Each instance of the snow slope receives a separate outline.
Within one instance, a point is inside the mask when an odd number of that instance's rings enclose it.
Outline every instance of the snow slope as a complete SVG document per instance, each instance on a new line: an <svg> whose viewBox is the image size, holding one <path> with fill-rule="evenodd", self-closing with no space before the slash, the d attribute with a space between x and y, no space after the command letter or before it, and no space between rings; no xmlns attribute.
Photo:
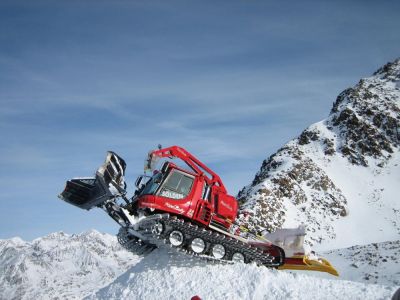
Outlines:
<svg viewBox="0 0 400 300"><path fill-rule="evenodd" d="M327 251L321 254L333 264L340 274L340 278L348 280L366 283L380 284L384 285L400 287L400 240L387 242L377 243L361 246L354 246L347 248Z"/></svg>
<svg viewBox="0 0 400 300"><path fill-rule="evenodd" d="M0 240L0 299L161 299L189 299L196 294L206 299L388 299L399 286L400 242L367 245L336 250L323 253L338 269L341 276L338 278L325 273L298 271L279 271L253 265L233 264L214 264L170 250L158 249L143 258L127 252L117 244L115 237L94 231L90 231L79 235L68 235L64 233L54 233L29 243L17 238L6 240Z"/></svg>
<svg viewBox="0 0 400 300"><path fill-rule="evenodd" d="M389 287L381 285L367 284L342 280L323 279L303 274L294 274L290 272L273 270L253 265L236 264L232 265L211 265L195 258L189 259L181 254L171 253L157 249L139 262L109 285L85 299L191 299L195 294L204 299L347 299L389 299L396 289L395 287Z"/></svg>
<svg viewBox="0 0 400 300"><path fill-rule="evenodd" d="M400 239L400 203L398 199L398 185L400 181L400 59L381 68L370 77L361 80L357 85L342 92L337 98L327 119L312 125L263 162L252 183L245 187L238 195L241 205L241 222L252 229L260 232L264 230L273 231L277 228L297 226L301 223L307 224L307 242L322 250L396 240Z"/></svg>

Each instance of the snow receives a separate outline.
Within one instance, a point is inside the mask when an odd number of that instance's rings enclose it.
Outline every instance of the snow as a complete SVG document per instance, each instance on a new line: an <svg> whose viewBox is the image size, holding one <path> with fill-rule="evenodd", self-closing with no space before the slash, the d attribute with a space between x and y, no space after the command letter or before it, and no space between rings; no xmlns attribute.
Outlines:
<svg viewBox="0 0 400 300"><path fill-rule="evenodd" d="M269 269L253 265L235 264L231 265L209 264L195 258L189 259L182 254L160 250L156 250L132 267L124 274L117 278L114 282L85 299L189 299L196 295L203 299L387 299L395 292L396 288L381 285L367 284L342 280L325 279L307 275Z"/></svg>
<svg viewBox="0 0 400 300"><path fill-rule="evenodd" d="M71 235L61 232L56 232L29 242L24 241L19 238L13 238L9 240L0 240L0 299L52 299L62 296L69 299L79 299L110 282L125 271L136 261L137 257L125 251L117 242L116 237L93 230L77 235Z"/></svg>
<svg viewBox="0 0 400 300"><path fill-rule="evenodd" d="M399 220L400 204L397 200L398 196L398 184L400 181L400 152L393 153L385 168L380 168L373 165L368 168L351 164L346 158L338 155L330 157L328 162L324 152L315 147L317 143L312 143L303 147L304 153L316 163L325 173L329 174L330 179L339 187L345 197L348 201L347 209L348 213L347 217L339 219L332 224L338 234L335 239L328 240L319 245L315 245L316 249L321 251L336 248L342 248L349 247L353 245L361 245L376 242L381 242L398 239L400 236L400 227L395 225L395 219ZM320 131L322 135L326 132L326 126L321 122L313 125Z"/></svg>
<svg viewBox="0 0 400 300"><path fill-rule="evenodd" d="M338 184L346 198L351 200L348 204L349 217L341 219L335 224L337 232L341 233L336 239L324 245L325 249L332 249L332 247L347 247L357 244L366 244L374 242L382 242L395 239L400 237L399 229L393 226L393 220L399 219L396 216L395 211L400 209L400 203L394 200L398 197L393 193L400 179L400 173L395 165L400 161L396 157L390 164L382 174L374 174L368 169L358 166L351 167L340 163L338 158L331 166L328 171L333 181ZM342 172L346 172L349 176L344 177ZM381 199L385 199L385 201L378 201Z"/></svg>
<svg viewBox="0 0 400 300"><path fill-rule="evenodd" d="M375 243L362 246L353 246L349 248L333 250L322 253L335 267L341 275L340 279L344 279L358 282L379 284L391 286L400 286L400 240L380 243Z"/></svg>
<svg viewBox="0 0 400 300"><path fill-rule="evenodd" d="M84 299L191 299L195 294L204 299L384 299L389 299L400 284L400 241L341 249L322 253L324 257L328 258L338 270L340 274L339 278L326 273L299 271L280 271L254 265L234 264L216 264L178 253L169 248L165 249L157 249L145 257L140 257L126 251L119 246L114 236L93 231L89 231L78 235L71 235L61 232L54 233L29 243L17 238L6 240L0 240L0 269L4 270L0 275L0 299Z"/></svg>

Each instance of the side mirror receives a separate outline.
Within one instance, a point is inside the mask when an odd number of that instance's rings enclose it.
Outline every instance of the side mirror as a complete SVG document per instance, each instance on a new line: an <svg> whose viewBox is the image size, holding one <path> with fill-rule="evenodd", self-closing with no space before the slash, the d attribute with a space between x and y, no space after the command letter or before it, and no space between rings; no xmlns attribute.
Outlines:
<svg viewBox="0 0 400 300"><path fill-rule="evenodd" d="M143 176L139 176L136 180L135 183L135 185L138 189L140 187L143 180Z"/></svg>
<svg viewBox="0 0 400 300"><path fill-rule="evenodd" d="M161 173L165 174L167 171L169 167L169 162L167 161L165 162L164 163L160 171L161 171Z"/></svg>
<svg viewBox="0 0 400 300"><path fill-rule="evenodd" d="M161 173L158 173L156 177L154 177L154 183L158 184L161 183L162 179Z"/></svg>

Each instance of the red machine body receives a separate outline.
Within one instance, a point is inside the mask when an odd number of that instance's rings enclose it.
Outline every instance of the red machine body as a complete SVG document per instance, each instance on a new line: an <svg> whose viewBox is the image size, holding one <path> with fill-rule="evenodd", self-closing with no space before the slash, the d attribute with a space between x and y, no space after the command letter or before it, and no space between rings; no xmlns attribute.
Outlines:
<svg viewBox="0 0 400 300"><path fill-rule="evenodd" d="M177 146L173 146L168 148L151 151L148 156L147 165L150 169L154 161L160 158L177 158L184 162L190 167L191 172L171 162L165 162L161 169L156 171L150 180L156 181L159 176L159 183L152 188L148 188L140 191L136 202L139 208L147 208L179 215L206 226L211 224L228 230L237 217L238 203L234 196L228 195L226 189L218 175L191 154L184 149Z"/></svg>

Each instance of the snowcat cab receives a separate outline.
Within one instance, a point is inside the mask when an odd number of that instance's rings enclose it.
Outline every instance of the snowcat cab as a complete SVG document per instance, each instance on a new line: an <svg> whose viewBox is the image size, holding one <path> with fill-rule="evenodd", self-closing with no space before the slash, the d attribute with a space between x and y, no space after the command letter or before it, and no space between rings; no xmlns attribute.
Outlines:
<svg viewBox="0 0 400 300"><path fill-rule="evenodd" d="M151 176L143 175L138 177L135 183L137 190L129 200L126 195L125 172L126 162L114 152L108 152L105 163L98 169L94 177L68 180L64 191L58 196L63 200L80 208L89 210L94 207L103 208L121 227L118 236L119 243L131 251L142 255L166 244L191 254L210 259L249 263L254 261L259 265L284 269L318 270L337 275L336 271L326 260L312 259L302 252L295 253L288 247L277 240L271 241L250 232L235 222L237 217L238 203L235 197L229 195L219 176L191 154L181 147L174 146L166 148L150 151L145 163L145 172L150 170ZM176 164L173 158L185 163L186 168ZM160 159L166 159L160 168L156 168ZM296 240L298 245L304 240ZM286 233L284 237L288 238L290 234ZM291 255L286 257L285 251Z"/></svg>
<svg viewBox="0 0 400 300"><path fill-rule="evenodd" d="M238 205L237 200L233 197L227 194L224 186L216 179L216 185L213 181L212 173L209 177L194 164L188 163L188 165L192 170L190 171L179 166L172 162L166 161L160 169L154 169L154 162L166 155L172 155L171 151L181 151L173 154L175 156L184 154L186 158L190 158L190 154L183 149L173 148L166 152L154 152L149 155L147 167L154 174L145 185L140 186L143 177L139 177L137 181L139 190L138 188L134 200L138 209L144 209L148 208L154 210L168 212L172 214L176 214L195 221L200 224L207 226L211 223L228 230L237 215Z"/></svg>

